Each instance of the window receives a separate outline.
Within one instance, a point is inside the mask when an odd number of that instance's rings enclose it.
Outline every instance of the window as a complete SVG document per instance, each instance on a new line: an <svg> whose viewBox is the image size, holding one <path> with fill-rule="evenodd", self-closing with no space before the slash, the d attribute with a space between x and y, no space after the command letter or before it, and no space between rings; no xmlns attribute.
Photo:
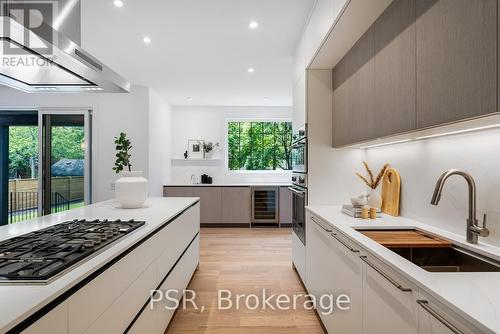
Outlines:
<svg viewBox="0 0 500 334"><path fill-rule="evenodd" d="M230 121L227 128L228 150L228 169L234 171L243 170L252 171L275 170L291 170L292 122L252 121Z"/></svg>

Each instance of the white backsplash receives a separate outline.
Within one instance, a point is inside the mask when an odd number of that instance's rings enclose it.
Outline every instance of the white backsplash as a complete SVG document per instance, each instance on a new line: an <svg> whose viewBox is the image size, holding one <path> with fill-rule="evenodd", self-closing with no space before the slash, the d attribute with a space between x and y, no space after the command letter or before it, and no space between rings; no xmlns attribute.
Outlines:
<svg viewBox="0 0 500 334"><path fill-rule="evenodd" d="M453 176L446 182L439 205L435 207L429 203L438 177L445 171L452 168L464 170L474 177L477 187L477 217L481 222L483 213L488 213L488 227L491 233L488 238L480 238L480 241L500 247L500 129L478 132L399 144L369 149L365 150L367 161L373 169L378 171L384 163L388 162L400 172L402 178L401 215L465 236L466 222L468 215L468 189L465 180L458 176Z"/></svg>

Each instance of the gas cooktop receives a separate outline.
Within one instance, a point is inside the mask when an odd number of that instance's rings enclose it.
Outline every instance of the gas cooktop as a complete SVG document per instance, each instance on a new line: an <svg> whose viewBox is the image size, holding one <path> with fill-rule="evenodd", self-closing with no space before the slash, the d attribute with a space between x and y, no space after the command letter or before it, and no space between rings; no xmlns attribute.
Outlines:
<svg viewBox="0 0 500 334"><path fill-rule="evenodd" d="M84 259L94 254L119 239L145 224L145 221L99 220L88 221L84 220L75 220L59 224L0 242L0 283L38 283L43 284L47 283L57 275Z"/></svg>

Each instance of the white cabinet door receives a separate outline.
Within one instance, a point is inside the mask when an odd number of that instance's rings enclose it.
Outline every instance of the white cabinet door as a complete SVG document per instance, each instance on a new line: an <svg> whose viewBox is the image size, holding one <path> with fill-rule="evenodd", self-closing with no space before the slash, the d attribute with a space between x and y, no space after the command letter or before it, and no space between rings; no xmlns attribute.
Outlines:
<svg viewBox="0 0 500 334"><path fill-rule="evenodd" d="M304 71L295 85L293 91L293 128L294 132L299 128L303 126L306 122L306 72Z"/></svg>
<svg viewBox="0 0 500 334"><path fill-rule="evenodd" d="M462 318L438 302L433 298L425 294L420 293L417 303L418 304L419 326L418 334L471 334L484 332L474 327L468 323Z"/></svg>
<svg viewBox="0 0 500 334"><path fill-rule="evenodd" d="M306 284L306 249L304 245L297 235L292 230L292 261L303 283Z"/></svg>
<svg viewBox="0 0 500 334"><path fill-rule="evenodd" d="M333 287L332 293L335 299L342 295L347 295L350 300L350 308L346 310L335 309L334 314L330 316L332 325L327 327L330 333L341 334L362 333L363 324L361 320L363 317L363 265L360 256L360 250L356 245L334 229L331 239L333 243L330 254L330 262L334 264L334 269L335 276L332 283Z"/></svg>
<svg viewBox="0 0 500 334"><path fill-rule="evenodd" d="M317 0L305 32L306 44L305 55L306 53L306 67L311 62L322 44L334 22L335 16L335 0Z"/></svg>
<svg viewBox="0 0 500 334"><path fill-rule="evenodd" d="M333 229L329 224L314 216L309 216L306 224L307 230L307 243L306 260L307 284L308 292L314 295L317 301L323 296L331 295L335 301L341 295L347 295L351 301L349 310L342 310L335 308L331 313L330 305L326 303L317 305L317 311L325 327L329 333L341 334L362 333L362 282L362 265L359 255L359 250L352 246L348 240Z"/></svg>
<svg viewBox="0 0 500 334"><path fill-rule="evenodd" d="M416 302L418 295L417 288L372 257L368 256L363 258L365 262L363 266L364 275L363 294L363 325L365 334L378 334L395 333L416 334L418 331L418 305Z"/></svg>
<svg viewBox="0 0 500 334"><path fill-rule="evenodd" d="M129 331L130 334L141 334L145 333L152 334L159 334L164 333L175 311L173 308L177 305L171 301L169 302L165 297L168 290L172 290L168 295L169 298L175 298L178 302L181 298L185 289L194 273L199 262L199 235L197 237L183 256L174 269L160 287L161 295L154 295L159 301L154 300L148 304ZM189 293L186 297L190 298L192 297Z"/></svg>
<svg viewBox="0 0 500 334"><path fill-rule="evenodd" d="M307 288L309 293L314 295L318 298L323 294L328 293L332 290L332 286L335 273L335 267L332 262L330 257L331 237L332 230L329 224L323 222L318 218L308 216L306 224L306 274Z"/></svg>

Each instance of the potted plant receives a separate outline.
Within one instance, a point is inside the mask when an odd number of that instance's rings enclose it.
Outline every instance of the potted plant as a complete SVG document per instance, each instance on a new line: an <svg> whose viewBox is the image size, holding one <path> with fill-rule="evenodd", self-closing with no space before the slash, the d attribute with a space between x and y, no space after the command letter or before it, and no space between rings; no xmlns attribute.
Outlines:
<svg viewBox="0 0 500 334"><path fill-rule="evenodd" d="M132 165L130 160L131 156L130 151L132 147L130 140L127 138L126 134L122 132L118 137L115 137L116 155L115 167L112 168L117 174L121 174L121 177L115 182L115 191L117 199L123 208L129 209L142 207L147 198L148 188L148 180L143 177L143 171L132 171Z"/></svg>
<svg viewBox="0 0 500 334"><path fill-rule="evenodd" d="M358 173L355 174L371 189L368 195L368 200L367 204L368 206L380 209L382 206L382 199L380 195L376 190L382 179L389 165L385 164L382 169L379 173L376 178L375 178L373 173L366 162L364 160L363 164L365 168L368 175L368 179Z"/></svg>
<svg viewBox="0 0 500 334"><path fill-rule="evenodd" d="M209 142L204 142L203 145L204 158L210 157L211 155L211 153L214 149L219 147L220 145L218 142L214 144L215 143Z"/></svg>

